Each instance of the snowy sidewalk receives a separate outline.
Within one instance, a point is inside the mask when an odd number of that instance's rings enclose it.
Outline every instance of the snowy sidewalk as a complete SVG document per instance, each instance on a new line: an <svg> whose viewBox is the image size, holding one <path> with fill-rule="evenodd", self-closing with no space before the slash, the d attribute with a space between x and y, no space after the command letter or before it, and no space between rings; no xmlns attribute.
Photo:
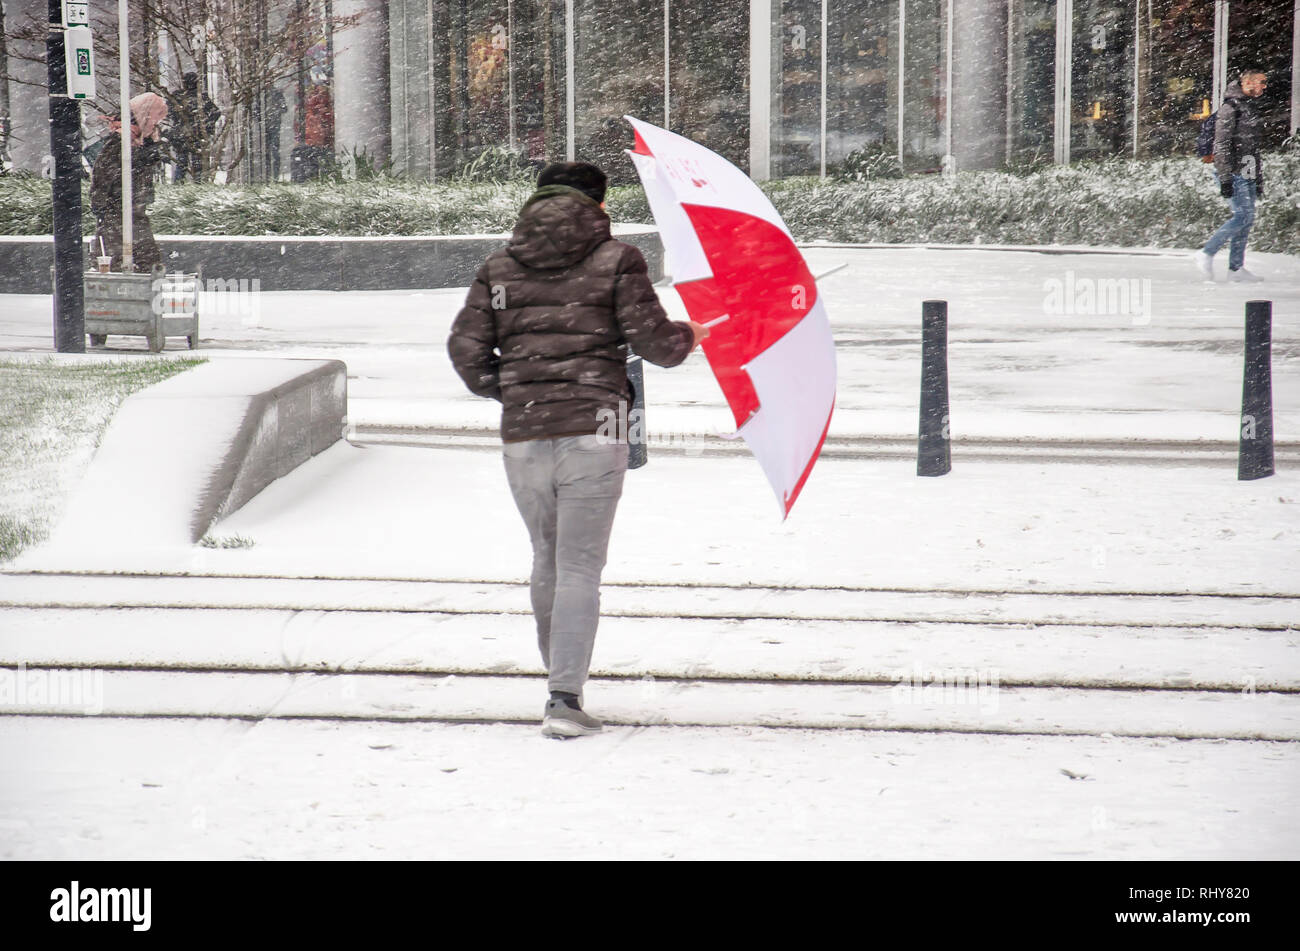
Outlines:
<svg viewBox="0 0 1300 951"><path fill-rule="evenodd" d="M1273 299L1276 438L1287 444L1300 439L1300 266L1300 259L1274 254L1251 255L1252 267L1269 280L1257 285L1202 284L1183 254L1043 254L1024 251L813 248L804 249L815 274L845 265L820 282L836 338L841 386L829 441L859 438L915 439L919 401L921 301L930 297L950 300L952 430L955 441L986 439L1075 443L1092 440L1144 443L1207 441L1234 446L1238 436L1245 300ZM465 297L462 289L424 292L210 294L205 298L200 356L278 356L343 359L349 367L349 418L362 432L377 427L493 431L499 422L496 405L470 396L450 368L444 344L451 320ZM730 433L733 423L704 359L698 354L673 371L648 366L650 435ZM51 347L49 297L0 296L0 351L47 353ZM143 340L113 337L96 358L142 351ZM660 297L676 317L685 317L676 292L663 290ZM1116 296L1108 289L1117 282L1135 293ZM1085 287L1091 289L1093 313L1082 307ZM1069 308L1057 304L1067 288L1073 292Z"/></svg>
<svg viewBox="0 0 1300 951"><path fill-rule="evenodd" d="M1294 744L741 729L623 728L571 744L540 740L534 726L513 726L262 721L88 720L10 719L0 731L0 851L4 858L479 859L1294 859L1300 851L1294 815L1300 775Z"/></svg>
<svg viewBox="0 0 1300 951"><path fill-rule="evenodd" d="M23 696L11 678L0 740L0 857L309 857L1296 858L1300 746L1300 481L1285 463L1274 478L1239 483L1231 457L1241 394L1241 305L1247 297L1273 296L1275 405L1279 440L1300 437L1300 264L1258 255L1267 290L1191 285L1181 258L959 251L823 249L809 252L814 271L850 262L824 283L840 349L840 402L830 444L787 522L751 457L711 449L729 420L702 358L650 376L650 428L668 436L692 435L629 475L611 546L588 705L611 722L605 734L564 745L539 738L536 723L545 691L527 608L528 545L491 439L496 405L468 397L447 364L443 340L462 294L261 295L262 315L216 317L204 325L204 356L338 357L348 362L353 437L279 480L211 532L226 548L121 546L109 555L48 545L0 572L0 668L23 666ZM921 298L952 299L953 473L921 480L905 447L915 438ZM1044 282L1078 278L1151 280L1151 314L1075 317L1045 310ZM0 299L0 346L40 348L49 302Z"/></svg>

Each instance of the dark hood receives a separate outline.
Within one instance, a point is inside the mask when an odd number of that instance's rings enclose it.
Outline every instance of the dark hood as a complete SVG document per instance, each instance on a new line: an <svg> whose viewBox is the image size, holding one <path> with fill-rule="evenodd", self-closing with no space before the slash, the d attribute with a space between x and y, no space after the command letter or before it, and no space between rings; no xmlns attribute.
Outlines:
<svg viewBox="0 0 1300 951"><path fill-rule="evenodd" d="M610 220L597 202L577 189L561 185L548 185L537 190L524 205L507 246L507 253L521 264L533 269L555 269L569 267L586 258L597 246L610 239Z"/></svg>
<svg viewBox="0 0 1300 951"><path fill-rule="evenodd" d="M1226 87L1224 94L1224 99L1240 99L1247 98L1244 93L1241 84L1239 80L1235 80Z"/></svg>

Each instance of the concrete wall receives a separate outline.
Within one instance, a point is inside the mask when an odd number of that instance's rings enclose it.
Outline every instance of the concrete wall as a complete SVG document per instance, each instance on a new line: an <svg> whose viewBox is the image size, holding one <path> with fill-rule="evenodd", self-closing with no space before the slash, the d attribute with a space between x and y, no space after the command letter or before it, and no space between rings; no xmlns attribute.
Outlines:
<svg viewBox="0 0 1300 951"><path fill-rule="evenodd" d="M258 281L260 291L421 289L469 286L482 260L505 243L506 235L366 238L306 237L236 238L159 235L166 268L190 272L202 265L204 280ZM53 245L50 237L0 237L0 293L50 293L50 268L53 263ZM622 226L615 229L616 236L642 249L654 280L662 275L662 247L657 230L647 226Z"/></svg>

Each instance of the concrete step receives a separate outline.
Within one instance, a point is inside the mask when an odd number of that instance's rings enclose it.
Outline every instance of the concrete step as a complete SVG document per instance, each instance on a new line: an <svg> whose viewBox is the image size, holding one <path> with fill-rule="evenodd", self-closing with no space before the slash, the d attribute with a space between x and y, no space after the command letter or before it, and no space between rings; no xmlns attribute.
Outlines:
<svg viewBox="0 0 1300 951"><path fill-rule="evenodd" d="M1195 691L1093 690L973 686L915 689L905 686L726 683L678 680L612 681L597 678L587 684L586 707L612 726L713 726L1038 735L1093 735L1287 741L1300 740L1300 696L1271 693L1237 694ZM498 676L120 671L53 671L30 667L22 672L22 689L10 682L6 714L22 716L74 716L235 718L255 720L293 718L413 722L539 723L546 691L542 678Z"/></svg>
<svg viewBox="0 0 1300 951"><path fill-rule="evenodd" d="M864 621L614 617L602 618L592 670L596 677L628 680L673 679L892 685L977 680L996 684L1096 688L1300 692L1300 633L1249 629ZM526 614L200 609L176 608L0 608L0 666L256 671L322 671L539 676L542 671L532 618Z"/></svg>
<svg viewBox="0 0 1300 951"><path fill-rule="evenodd" d="M1239 448L1236 442L1209 439L1195 440L1115 438L1111 439L1082 438L1076 439L969 437L952 439L952 453L970 462L1014 462L1081 461L1100 464L1119 462L1131 464L1236 468ZM358 422L349 427L346 438L355 445L380 445L489 451L500 452L500 432L495 428L446 425L399 425ZM915 436L830 434L820 451L824 458L916 459L917 441ZM650 451L678 456L742 456L750 453L744 441L723 438L713 433L663 430L649 427L645 438ZM1282 440L1275 442L1276 463L1300 463L1300 443Z"/></svg>
<svg viewBox="0 0 1300 951"><path fill-rule="evenodd" d="M603 584L602 617L619 617L926 622L1027 625L1300 631L1300 596L1287 594L1257 596L1195 593L1068 591L1063 592L934 590L642 584ZM529 614L527 585L517 582L462 580L416 580L218 576L115 575L0 572L0 607L112 608L117 607L235 608L294 611L428 612L458 614Z"/></svg>

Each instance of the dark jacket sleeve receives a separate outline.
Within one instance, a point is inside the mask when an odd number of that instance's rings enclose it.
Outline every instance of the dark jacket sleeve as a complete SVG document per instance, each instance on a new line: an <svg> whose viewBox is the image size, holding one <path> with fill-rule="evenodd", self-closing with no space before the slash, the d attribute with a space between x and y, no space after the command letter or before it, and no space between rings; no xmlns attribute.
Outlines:
<svg viewBox="0 0 1300 951"><path fill-rule="evenodd" d="M471 392L500 401L498 336L495 315L492 309L488 275L489 266L487 262L480 268L467 296L466 302L454 320L448 342L448 353L456 371Z"/></svg>
<svg viewBox="0 0 1300 951"><path fill-rule="evenodd" d="M618 323L633 352L654 364L664 367L673 367L683 362L692 350L693 336L688 323L669 320L649 279L647 265L641 252L633 246L625 244L615 278L615 310Z"/></svg>
<svg viewBox="0 0 1300 951"><path fill-rule="evenodd" d="M1229 182L1237 171L1237 105L1232 99L1225 99L1218 112L1215 126L1214 149L1213 155L1216 174L1221 182Z"/></svg>
<svg viewBox="0 0 1300 951"><path fill-rule="evenodd" d="M92 212L100 218L110 214L121 215L121 185L120 138L107 140L100 150L92 167L90 195Z"/></svg>

